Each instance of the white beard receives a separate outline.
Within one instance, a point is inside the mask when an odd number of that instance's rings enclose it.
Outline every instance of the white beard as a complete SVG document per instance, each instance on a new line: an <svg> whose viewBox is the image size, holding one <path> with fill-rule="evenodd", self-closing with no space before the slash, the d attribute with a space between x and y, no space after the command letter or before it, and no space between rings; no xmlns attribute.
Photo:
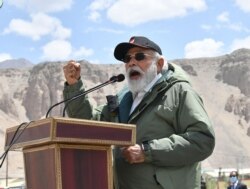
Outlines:
<svg viewBox="0 0 250 189"><path fill-rule="evenodd" d="M155 78L157 74L157 70L156 61L153 61L149 68L144 72L137 66L132 67L127 70L126 75L128 79L127 78L129 90L135 95L144 90L149 83ZM141 73L141 78L137 80L132 80L129 78L129 74L132 70L136 70L137 72Z"/></svg>

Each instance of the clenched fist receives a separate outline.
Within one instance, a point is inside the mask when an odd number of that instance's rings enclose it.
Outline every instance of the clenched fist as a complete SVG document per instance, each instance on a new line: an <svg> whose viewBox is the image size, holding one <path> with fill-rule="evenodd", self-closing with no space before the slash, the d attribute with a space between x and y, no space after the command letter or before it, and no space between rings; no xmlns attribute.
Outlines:
<svg viewBox="0 0 250 189"><path fill-rule="evenodd" d="M80 64L74 61L75 60L70 60L63 68L64 71L64 75L66 80L69 85L73 85L74 84L79 80L80 76L81 69Z"/></svg>

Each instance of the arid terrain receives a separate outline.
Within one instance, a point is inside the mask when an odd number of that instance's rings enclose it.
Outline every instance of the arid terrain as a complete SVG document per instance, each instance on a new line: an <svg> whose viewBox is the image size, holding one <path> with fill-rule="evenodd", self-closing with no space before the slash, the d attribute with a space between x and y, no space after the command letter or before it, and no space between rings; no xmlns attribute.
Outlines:
<svg viewBox="0 0 250 189"><path fill-rule="evenodd" d="M193 86L201 96L213 123L216 136L216 146L214 152L209 158L202 162L203 171L221 168L250 168L250 73L250 49L240 49L224 56L209 58L186 59L170 60L168 61L179 65L189 74ZM25 121L43 119L50 106L62 100L62 94L64 79L62 67L66 62L46 62L35 65L23 66L16 66L13 68L2 67L0 62L0 150L1 154L4 149L5 130L9 127L17 125ZM124 66L121 64L92 64L84 60L80 61L82 68L82 77L88 89L108 80L112 76L120 73L124 73ZM107 86L90 94L90 98L95 106L105 103L105 95L114 94L121 89L125 82L121 82ZM23 167L22 152L11 152L8 157L8 172L9 176L24 176ZM63 106L59 106L52 110L52 116L61 116L62 112ZM6 177L6 162L0 170L0 177ZM10 60L9 65L12 65Z"/></svg>

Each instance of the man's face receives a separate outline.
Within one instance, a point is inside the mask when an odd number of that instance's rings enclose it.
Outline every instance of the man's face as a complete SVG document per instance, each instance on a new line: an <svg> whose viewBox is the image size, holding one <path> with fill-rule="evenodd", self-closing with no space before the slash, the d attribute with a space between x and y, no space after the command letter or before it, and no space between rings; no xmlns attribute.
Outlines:
<svg viewBox="0 0 250 189"><path fill-rule="evenodd" d="M136 48L131 48L128 52L124 60L128 62L126 63L125 64L126 72L128 83L129 88L132 93L137 93L141 91L154 79L157 74L157 60L153 51L141 48L135 47Z"/></svg>
<svg viewBox="0 0 250 189"><path fill-rule="evenodd" d="M231 172L229 178L230 176L230 181L231 183L235 183L237 180L237 173L235 172Z"/></svg>
<svg viewBox="0 0 250 189"><path fill-rule="evenodd" d="M129 62L125 63L126 73L130 69L137 66L138 67L142 70L140 71L146 72L147 70L151 65L153 61L154 58L155 60L154 52L151 50L146 49L137 47L133 47L135 48L131 48L127 53L125 57L128 57ZM142 76L142 74L136 71L129 71L129 78L127 79L133 80L137 80L141 78ZM136 59L138 57L142 60L136 60Z"/></svg>

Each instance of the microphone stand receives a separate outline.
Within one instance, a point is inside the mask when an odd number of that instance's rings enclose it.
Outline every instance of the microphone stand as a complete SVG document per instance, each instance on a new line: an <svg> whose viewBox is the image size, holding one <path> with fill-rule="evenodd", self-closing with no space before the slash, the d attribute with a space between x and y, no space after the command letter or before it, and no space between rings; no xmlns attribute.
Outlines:
<svg viewBox="0 0 250 189"><path fill-rule="evenodd" d="M71 98L66 101L68 103L66 103L64 108L63 111L63 115L61 116L65 117L65 113L67 108L70 103L71 102L78 98L87 94L101 88L105 86L116 82L118 80L112 79L114 80L110 80L95 87L83 92L84 93L82 93Z"/></svg>
<svg viewBox="0 0 250 189"><path fill-rule="evenodd" d="M78 98L91 92L107 85L115 82L120 82L124 80L124 75L122 74L117 75L119 76L113 76L107 81L106 82L99 85L95 87L81 93L77 95L72 97L59 102L50 107L47 112L45 117L47 118L49 114L54 107L63 103L64 103L68 102L65 106L64 110L63 111L63 118L65 115L65 113L67 105L69 104L69 101L72 101Z"/></svg>
<svg viewBox="0 0 250 189"><path fill-rule="evenodd" d="M8 147L1 156L0 159L0 160L2 159L1 163L0 164L0 168L1 168L4 162L6 157L7 157L8 153L13 145L16 143L24 131L33 121L31 121L28 123L25 122L20 124L16 130L10 142ZM22 126L24 127L22 129L19 133L19 131Z"/></svg>
<svg viewBox="0 0 250 189"><path fill-rule="evenodd" d="M90 90L94 90L99 88L97 87L101 87L107 85L107 83L111 82L110 81L106 81L106 82L99 85L93 88L88 90L89 91L86 91L75 96L71 98L66 99L59 102L50 107L47 112L45 117L47 118L52 109L57 106L61 104L69 101L73 98L77 97L77 98L85 94L85 92L86 92L90 91L91 92Z"/></svg>

